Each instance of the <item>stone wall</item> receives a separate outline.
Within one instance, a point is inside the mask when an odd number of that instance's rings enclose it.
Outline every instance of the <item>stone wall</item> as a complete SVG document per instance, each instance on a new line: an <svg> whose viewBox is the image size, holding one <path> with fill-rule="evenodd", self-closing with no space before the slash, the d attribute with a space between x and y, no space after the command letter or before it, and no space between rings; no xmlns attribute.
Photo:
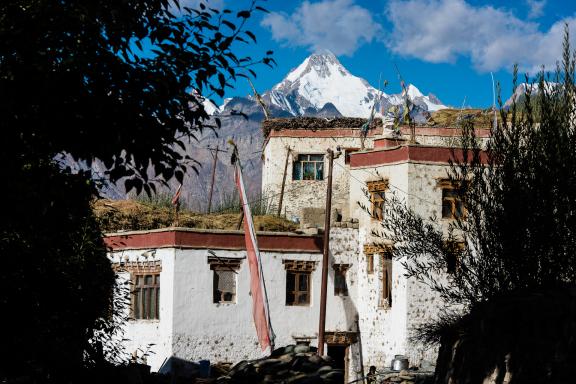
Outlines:
<svg viewBox="0 0 576 384"><path fill-rule="evenodd" d="M319 137L294 138L290 137L270 137L264 151L264 161L262 179L262 191L273 210L277 209L281 188L287 151L287 147L291 148L287 172L282 212L290 219L295 218L302 218L302 208L324 208L326 201L326 189L328 173L328 161L326 152L329 148L336 152L337 145L343 148L360 148L360 139L351 137L337 137L333 138ZM344 221L350 217L348 210L349 203L349 186L348 167L345 163L344 153L334 160L333 175L332 206L340 212ZM293 164L298 154L325 154L324 169L324 180L293 180ZM366 146L371 148L372 142L369 137L366 141Z"/></svg>

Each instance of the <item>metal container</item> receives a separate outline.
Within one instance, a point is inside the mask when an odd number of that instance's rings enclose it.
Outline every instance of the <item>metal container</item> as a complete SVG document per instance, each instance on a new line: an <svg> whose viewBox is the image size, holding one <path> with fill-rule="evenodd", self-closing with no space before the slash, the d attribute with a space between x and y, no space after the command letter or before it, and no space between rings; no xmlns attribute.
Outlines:
<svg viewBox="0 0 576 384"><path fill-rule="evenodd" d="M408 358L402 355L395 355L395 357L392 361L391 368L394 371L400 371L406 369L408 369L409 365L409 363Z"/></svg>

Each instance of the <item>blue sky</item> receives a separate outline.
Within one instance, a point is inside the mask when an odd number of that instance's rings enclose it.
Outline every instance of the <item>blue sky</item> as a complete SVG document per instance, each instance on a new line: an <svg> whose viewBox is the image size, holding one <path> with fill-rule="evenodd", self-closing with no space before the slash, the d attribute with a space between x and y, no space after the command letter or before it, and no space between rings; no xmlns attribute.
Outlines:
<svg viewBox="0 0 576 384"><path fill-rule="evenodd" d="M560 55L564 21L568 22L572 30L571 42L576 49L576 0L527 0L505 1L453 0L270 0L262 4L271 14L260 14L250 20L249 27L258 37L258 46L243 47L239 53L255 56L271 48L278 65L272 69L262 66L255 68L258 74L254 84L260 92L269 89L314 51L325 49L333 51L348 70L377 86L379 75L388 80L387 93L398 93L400 89L393 63L397 65L406 81L414 84L425 94L432 92L446 104L459 107L466 96L466 105L485 107L492 104L491 71L501 84L503 100L511 94L512 65L517 62L523 72L535 73L542 63L551 69ZM229 90L226 96L247 95L250 91L248 84L241 79L234 89ZM211 5L235 8L245 0L208 0Z"/></svg>

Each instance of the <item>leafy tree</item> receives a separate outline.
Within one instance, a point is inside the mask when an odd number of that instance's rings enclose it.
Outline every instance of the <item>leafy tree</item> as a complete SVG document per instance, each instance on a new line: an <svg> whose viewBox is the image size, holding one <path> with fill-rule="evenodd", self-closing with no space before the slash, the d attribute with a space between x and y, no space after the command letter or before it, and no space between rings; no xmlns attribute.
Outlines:
<svg viewBox="0 0 576 384"><path fill-rule="evenodd" d="M104 162L110 181L126 178L126 188L153 193L155 182L165 182L174 177L180 181L187 170L195 167L193 156L178 150L185 138L195 138L205 129L217 129L219 120L209 120L202 103L205 97L222 96L238 77L255 75L251 67L257 63L274 64L269 51L259 60L236 55L238 45L256 42L254 34L245 28L247 20L256 12L265 11L256 0L248 1L246 9L235 12L211 9L201 2L197 10L180 6L178 0L99 0L95 1L51 0L5 0L0 3L0 137L3 147L0 156L5 181L0 196L5 205L0 223L0 253L5 263L0 274L4 287L0 300L4 320L2 336L4 350L11 353L0 365L0 378L25 372L45 378L48 372L62 372L60 368L81 366L88 337L101 326L97 319L109 310L114 282L99 230L88 205L96 190L87 173L73 171L55 158L62 153L89 166L96 158Z"/></svg>
<svg viewBox="0 0 576 384"><path fill-rule="evenodd" d="M566 26L563 60L552 77L541 71L537 78L538 95L534 98L529 89L525 96L522 114L518 114L516 102L508 112L501 107L498 127L493 130L485 151L478 145L471 121L463 125L461 149L453 149L453 158L463 158L452 163L447 177L459 187L457 191L466 208L466 215L455 219L446 231L437 218L422 218L395 196L387 201L383 226L379 235L393 241L393 257L405 257L407 274L432 288L447 305L440 318L420 329L420 339L435 343L452 330L460 337L478 336L475 342L463 343L460 348L466 350L460 362L471 368L475 352L482 356L482 369L511 352L519 382L527 379L525 373L540 369L539 373L550 379L553 372L565 371L566 365L550 366L548 361L532 362L530 355L541 357L542 350L558 355L553 343L569 342L570 338L556 338L536 347L528 345L536 337L522 322L521 311L514 314L495 311L493 305L501 309L504 298L514 298L516 304L522 301L517 297L530 297L533 293L566 292L566 287L574 287L576 282L576 134L576 97L574 81L575 55L571 55L568 30ZM515 341L495 341L498 350L473 351L490 336L487 329L502 332L504 328L511 331ZM447 277L445 272L457 257L456 271ZM502 327L490 328L493 319L481 316L494 316ZM478 318L482 319L475 335L471 324ZM555 381L537 381L542 377L532 376L530 382L559 382ZM543 319L537 311L528 317ZM542 335L551 333L549 328L540 330ZM456 245L460 241L464 242L463 250ZM569 350L574 353L576 346L572 343ZM551 81L560 85L549 87ZM557 356L555 362L564 360Z"/></svg>

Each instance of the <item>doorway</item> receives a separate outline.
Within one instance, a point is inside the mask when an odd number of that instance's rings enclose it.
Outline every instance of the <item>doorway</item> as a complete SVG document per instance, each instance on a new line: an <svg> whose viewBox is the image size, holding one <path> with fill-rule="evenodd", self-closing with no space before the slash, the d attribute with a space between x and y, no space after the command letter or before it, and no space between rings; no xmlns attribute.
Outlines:
<svg viewBox="0 0 576 384"><path fill-rule="evenodd" d="M343 377L343 384L348 376L348 345L342 344L327 344L327 355L331 357L334 361L333 368L342 370L344 374Z"/></svg>

